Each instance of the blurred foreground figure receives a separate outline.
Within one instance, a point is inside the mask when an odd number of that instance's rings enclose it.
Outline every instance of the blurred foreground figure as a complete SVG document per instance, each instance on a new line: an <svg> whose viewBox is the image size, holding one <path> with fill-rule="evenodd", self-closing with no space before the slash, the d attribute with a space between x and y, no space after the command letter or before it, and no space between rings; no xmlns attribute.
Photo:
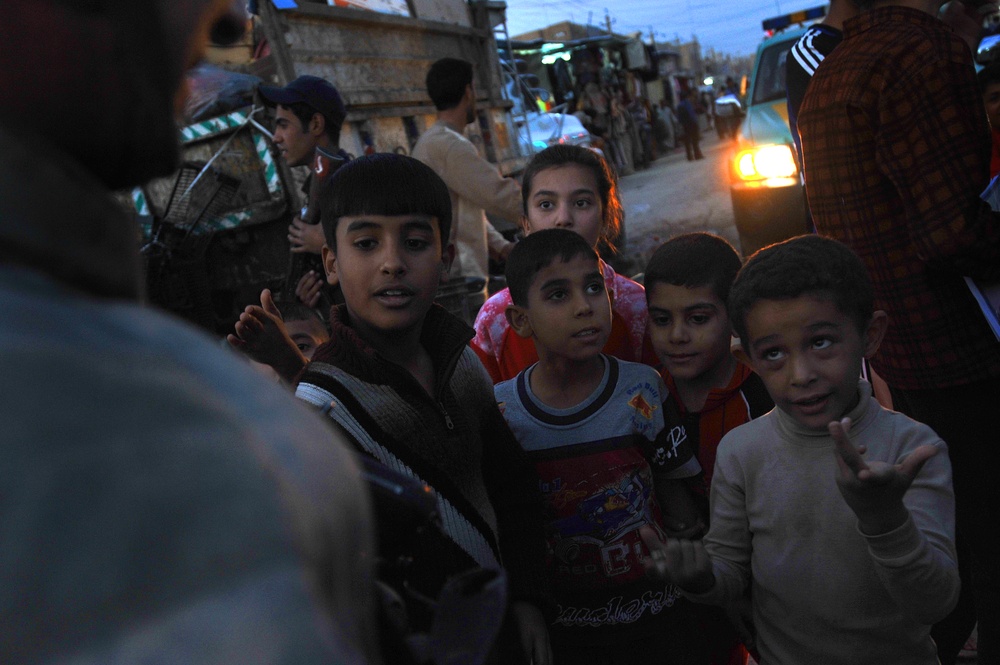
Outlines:
<svg viewBox="0 0 1000 665"><path fill-rule="evenodd" d="M0 56L0 357L3 428L0 437L0 662L295 663L372 663L370 571L372 529L367 493L353 460L311 412L195 329L139 305L140 271L134 226L109 196L109 189L131 186L173 171L178 150L173 115L184 69L198 59L207 40L237 37L244 18L231 12L230 0L4 0Z"/></svg>
<svg viewBox="0 0 1000 665"><path fill-rule="evenodd" d="M969 47L978 44L984 16L996 10L995 3L979 0L945 3L941 0L857 0L862 14L844 23L843 40L819 65L806 91L798 119L809 206L818 232L846 243L863 259L875 285L876 309L887 311L891 325L870 364L889 386L895 409L931 427L948 445L956 502L956 543L963 591L956 610L932 632L942 665L951 665L978 621L978 664L1000 664L1000 532L994 527L1000 518L1000 493L995 491L995 467L983 463L997 439L995 411L1000 401L1000 346L966 279L986 285L1000 283L1000 215L979 197L990 181L990 130Z"/></svg>

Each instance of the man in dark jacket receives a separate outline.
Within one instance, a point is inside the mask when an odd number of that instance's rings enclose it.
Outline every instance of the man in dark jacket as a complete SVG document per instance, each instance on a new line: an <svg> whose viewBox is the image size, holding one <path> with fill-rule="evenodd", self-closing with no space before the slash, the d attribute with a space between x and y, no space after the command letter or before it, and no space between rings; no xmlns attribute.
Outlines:
<svg viewBox="0 0 1000 665"><path fill-rule="evenodd" d="M369 502L354 461L318 418L201 333L165 315L140 306L140 271L135 227L108 192L172 172L179 154L173 112L183 101L181 74L200 57L208 36L238 35L246 18L233 14L231 0L4 0L0 60L0 302L4 303L0 343L2 427L0 450L0 661L7 663L359 663L372 662L370 559L373 538Z"/></svg>
<svg viewBox="0 0 1000 665"><path fill-rule="evenodd" d="M697 98L697 90L690 90L678 105L678 119L684 131L683 138L688 161L704 158L700 148L700 130L695 102Z"/></svg>

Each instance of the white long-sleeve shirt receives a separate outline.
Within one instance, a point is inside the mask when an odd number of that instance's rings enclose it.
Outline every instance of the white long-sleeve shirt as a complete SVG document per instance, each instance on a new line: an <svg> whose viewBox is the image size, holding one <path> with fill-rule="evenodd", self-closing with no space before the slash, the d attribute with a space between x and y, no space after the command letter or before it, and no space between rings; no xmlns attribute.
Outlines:
<svg viewBox="0 0 1000 665"><path fill-rule="evenodd" d="M861 381L861 403L852 411L851 442L868 447L864 460L895 463L925 443L942 449L923 468L903 498L911 519L889 533L867 537L858 530L857 519L837 489L834 445L828 433L805 430L779 409L729 432L720 443L711 492L711 528L704 541L712 560L717 585L707 593L688 596L701 602L720 603L740 597L748 584L752 584L753 611L762 661L771 665L805 663L832 665L930 665L938 663L935 646L929 635L930 625L946 616L957 600L959 583L954 547L954 497L946 445L929 427L881 407L871 396L870 384Z"/></svg>
<svg viewBox="0 0 1000 665"><path fill-rule="evenodd" d="M496 166L482 158L471 141L442 121L438 121L421 135L411 155L431 167L445 182L451 194L453 210L451 240L456 245L458 271L461 276L488 278L489 249L499 252L509 243L487 220L486 211L516 224L522 216L521 188L515 179L502 177Z"/></svg>

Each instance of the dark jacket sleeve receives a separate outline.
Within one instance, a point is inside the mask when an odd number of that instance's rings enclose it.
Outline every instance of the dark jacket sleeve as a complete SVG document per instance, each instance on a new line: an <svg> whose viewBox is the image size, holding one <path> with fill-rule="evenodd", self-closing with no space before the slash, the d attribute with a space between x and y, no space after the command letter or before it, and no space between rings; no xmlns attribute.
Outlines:
<svg viewBox="0 0 1000 665"><path fill-rule="evenodd" d="M539 489L537 476L532 465L513 435L496 404L488 376L482 371L482 399L480 429L483 445L483 474L486 487L497 518L501 555L508 574L510 599L530 601L548 614L551 604L545 567L544 506Z"/></svg>

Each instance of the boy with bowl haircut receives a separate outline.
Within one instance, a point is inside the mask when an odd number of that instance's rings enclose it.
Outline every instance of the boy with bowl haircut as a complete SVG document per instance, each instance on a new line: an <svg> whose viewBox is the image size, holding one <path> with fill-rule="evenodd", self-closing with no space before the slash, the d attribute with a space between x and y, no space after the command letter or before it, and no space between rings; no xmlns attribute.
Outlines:
<svg viewBox="0 0 1000 665"><path fill-rule="evenodd" d="M645 270L644 285L649 314L649 329L653 347L663 366L661 373L704 474L693 488L705 523L709 523L709 491L719 443L727 432L771 410L775 406L762 381L747 364L738 361L731 351L732 327L726 304L730 289L742 263L738 253L725 239L709 233L697 232L677 236L662 244L653 254ZM711 649L710 664L737 662L743 653L738 634L721 608L702 605L695 610L700 619L700 632ZM752 646L751 629L745 624L749 619L749 602L742 600L727 609L733 622L745 629L743 639Z"/></svg>
<svg viewBox="0 0 1000 665"><path fill-rule="evenodd" d="M703 543L675 540L663 544L652 530L642 535L654 552L650 566L700 602L717 602L736 597L750 584L762 663L822 662L833 665L938 663L929 625L945 616L957 601L959 585L954 548L954 498L946 446L928 427L878 405L867 382L858 380L862 359L875 352L886 328L886 313L873 310L873 288L860 258L839 242L815 235L796 238L758 251L741 270L730 293L729 310L745 356L762 379L778 408L729 433L720 444L712 489L712 525Z"/></svg>
<svg viewBox="0 0 1000 665"><path fill-rule="evenodd" d="M694 449L704 472L704 482L695 489L707 498L719 442L728 431L770 411L774 405L762 381L747 364L739 362L732 352L732 327L726 303L730 289L742 263L738 253L725 239L709 233L697 232L677 236L662 244L653 254L646 268L644 279L653 347L663 366L662 375L669 391L682 416L685 428L694 441Z"/></svg>
<svg viewBox="0 0 1000 665"><path fill-rule="evenodd" d="M449 547L414 557L411 581L426 596L451 575L476 567L507 570L512 611L526 655L536 663L550 663L547 630L538 606L545 600L543 535L535 476L493 401L491 381L469 345L474 331L432 301L454 258L454 247L447 243L451 218L450 196L444 183L430 168L413 158L392 154L375 154L347 163L332 176L321 200L321 219L326 237L322 258L330 280L338 279L346 302L330 312L331 341L319 347L299 380L296 396L321 409L360 451L391 468L433 487Z"/></svg>
<svg viewBox="0 0 1000 665"><path fill-rule="evenodd" d="M694 662L695 638L677 590L645 575L639 528L645 525L661 534L663 520L689 534L698 527L697 513L684 480L700 471L681 427L670 429L664 426L664 411L670 408L662 382L654 369L601 354L611 329L611 306L597 254L584 237L565 229L550 229L534 232L516 245L508 258L506 274L512 302L506 313L513 331L534 341L539 360L512 379L495 385L496 398L512 431L535 465L548 510L549 574L557 607L557 617L551 633L556 664Z"/></svg>

